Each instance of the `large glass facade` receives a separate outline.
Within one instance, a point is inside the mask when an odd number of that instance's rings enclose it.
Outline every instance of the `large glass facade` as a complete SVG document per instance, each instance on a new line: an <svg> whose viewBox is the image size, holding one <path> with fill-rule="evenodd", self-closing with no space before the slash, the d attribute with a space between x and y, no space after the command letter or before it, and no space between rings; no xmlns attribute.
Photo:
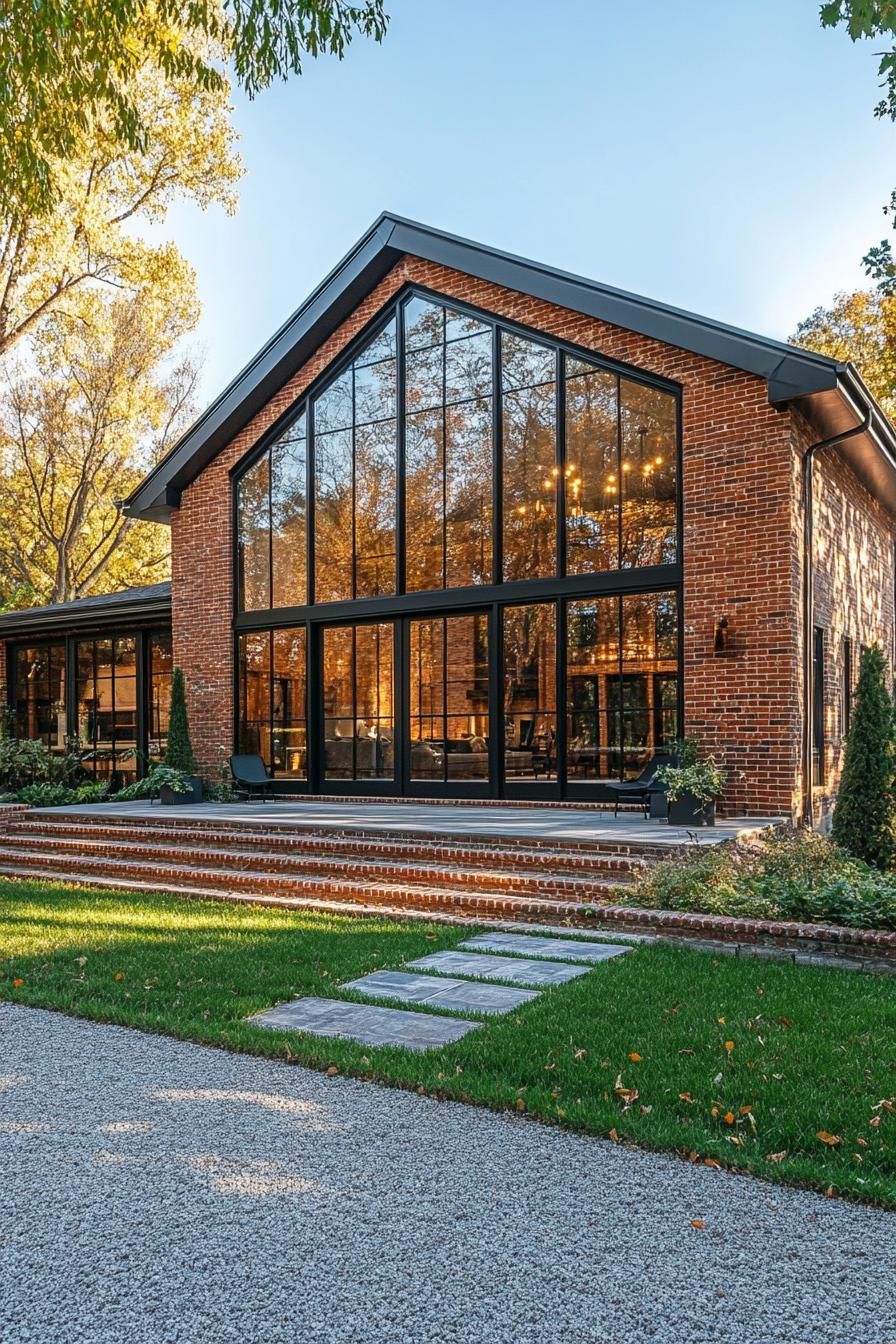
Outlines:
<svg viewBox="0 0 896 1344"><path fill-rule="evenodd" d="M422 793L429 791L518 795L600 794L601 782L630 777L679 732L681 685L679 650L679 406L676 388L426 291L404 291L333 370L315 384L236 475L238 695L238 742L308 789Z"/></svg>

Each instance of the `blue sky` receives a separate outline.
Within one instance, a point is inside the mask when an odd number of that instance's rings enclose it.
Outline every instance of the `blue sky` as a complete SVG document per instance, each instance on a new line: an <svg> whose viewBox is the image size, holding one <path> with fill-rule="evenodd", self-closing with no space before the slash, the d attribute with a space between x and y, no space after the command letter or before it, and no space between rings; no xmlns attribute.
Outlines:
<svg viewBox="0 0 896 1344"><path fill-rule="evenodd" d="M626 5L597 0L386 0L392 21L382 46L358 41L345 61L309 62L305 75L235 108L246 172L237 217L178 207L165 229L196 267L205 314L196 340L205 349L204 396L217 393L383 209L774 336L787 337L801 317L839 290L863 284L860 256L887 231L881 210L896 182L895 128L871 116L877 96L874 44L853 45L842 31L821 30L814 0L644 0Z"/></svg>

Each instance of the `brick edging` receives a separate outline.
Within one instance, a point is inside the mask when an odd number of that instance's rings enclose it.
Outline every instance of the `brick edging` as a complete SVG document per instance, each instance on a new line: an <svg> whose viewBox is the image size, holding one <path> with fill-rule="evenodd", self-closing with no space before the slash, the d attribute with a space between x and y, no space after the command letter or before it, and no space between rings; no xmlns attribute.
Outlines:
<svg viewBox="0 0 896 1344"><path fill-rule="evenodd" d="M590 908L593 926L626 933L649 933L696 943L737 945L755 949L775 949L827 959L874 959L889 962L896 966L896 931L851 928L843 926L739 918L695 912L684 912L619 905L598 905Z"/></svg>

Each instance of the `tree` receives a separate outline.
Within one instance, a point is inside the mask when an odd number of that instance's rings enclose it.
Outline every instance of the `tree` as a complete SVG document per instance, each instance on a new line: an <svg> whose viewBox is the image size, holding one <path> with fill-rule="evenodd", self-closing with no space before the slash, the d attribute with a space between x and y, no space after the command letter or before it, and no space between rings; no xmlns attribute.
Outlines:
<svg viewBox="0 0 896 1344"><path fill-rule="evenodd" d="M896 848L893 831L896 824L896 750L894 746L894 709L887 685L886 660L876 644L864 653L861 662L839 791L832 821L832 836L837 843L861 859L883 868L891 866Z"/></svg>
<svg viewBox="0 0 896 1344"><path fill-rule="evenodd" d="M896 7L891 0L827 0L821 7L822 26L833 27L844 25L852 41L882 38L892 44L880 54L878 69L885 95L875 106L873 115L896 122ZM884 239L876 246L871 248L863 259L867 274L879 283L886 294L896 294L896 265L890 240ZM896 189L884 211L884 215L890 215L896 228Z"/></svg>
<svg viewBox="0 0 896 1344"><path fill-rule="evenodd" d="M65 183L59 181L62 163L78 155L80 139L99 127L132 160L151 152L157 130L141 101L140 86L145 76L189 88L199 98L227 96L229 69L250 98L277 78L301 73L303 57L329 53L341 58L356 32L381 41L388 23L380 0L233 0L182 3L177 0L81 0L75 5L46 0L4 0L0 25L0 181L4 190L3 214L16 219L48 214L65 193Z"/></svg>
<svg viewBox="0 0 896 1344"><path fill-rule="evenodd" d="M165 765L186 775L195 776L197 767L190 737L186 700L184 674L180 668L175 668L172 675L171 698Z"/></svg>
<svg viewBox="0 0 896 1344"><path fill-rule="evenodd" d="M795 343L842 361L850 360L855 363L873 393L890 416L896 416L896 297L877 291L857 291L851 294L839 293L830 308L819 307L800 323L791 339Z"/></svg>
<svg viewBox="0 0 896 1344"><path fill-rule="evenodd" d="M76 321L47 321L30 343L29 368L9 373L0 411L0 519L4 519L4 545L0 554L0 592L23 604L66 601L95 592L159 580L168 574L168 529L127 519L120 514L119 502L183 430L192 416L197 374L191 359L178 355L178 344L195 321L195 305L185 301L177 307L150 299L146 293L84 291L78 302Z"/></svg>
<svg viewBox="0 0 896 1344"><path fill-rule="evenodd" d="M103 124L95 124L75 137L69 158L52 164L58 200L52 214L13 209L8 199L0 203L0 357L51 316L77 323L79 296L95 287L145 294L147 303L179 310L195 304L193 271L171 243L152 243L137 233L136 226L159 225L175 200L190 200L204 208L216 201L231 210L235 205L235 184L242 173L229 120L230 105L226 88L198 92L185 80L166 80L160 72L146 69L135 78L132 93L140 115L152 124L153 131L144 153L134 154Z"/></svg>

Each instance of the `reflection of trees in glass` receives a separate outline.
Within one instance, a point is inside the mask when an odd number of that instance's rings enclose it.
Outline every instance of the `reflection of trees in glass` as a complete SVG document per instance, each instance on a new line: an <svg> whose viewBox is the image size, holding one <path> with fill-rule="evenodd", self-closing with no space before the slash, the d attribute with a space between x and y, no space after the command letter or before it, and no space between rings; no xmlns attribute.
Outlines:
<svg viewBox="0 0 896 1344"><path fill-rule="evenodd" d="M565 498L567 573L584 574L673 563L676 559L676 401L672 395L501 327L448 306L414 294L402 303L404 404L405 588L409 593L492 582L494 357L497 338L501 351L504 579L547 578L557 573L557 499ZM314 399L315 601L336 601L396 592L398 319L397 314ZM240 481L240 589L244 609L301 605L306 599L305 553L307 448L304 411L262 459L249 467ZM563 362L562 405L557 406L557 360ZM557 461L558 432L561 428L566 460Z"/></svg>
<svg viewBox="0 0 896 1344"><path fill-rule="evenodd" d="M395 319L363 348L350 367L334 379L314 401L315 453L315 597L319 602L394 593L395 589L396 517L396 396Z"/></svg>
<svg viewBox="0 0 896 1344"><path fill-rule="evenodd" d="M488 582L491 576L492 440L492 335L477 319L413 297L404 309L405 343L407 590L415 591Z"/></svg>
<svg viewBox="0 0 896 1344"><path fill-rule="evenodd" d="M556 504L559 476L556 460L555 351L509 333L502 333L503 439L503 534L505 579L548 577L556 571Z"/></svg>
<svg viewBox="0 0 896 1344"><path fill-rule="evenodd" d="M676 558L676 442L675 401L670 395L654 388L622 378L620 409L621 443L622 505L621 568L633 568L674 562Z"/></svg>

